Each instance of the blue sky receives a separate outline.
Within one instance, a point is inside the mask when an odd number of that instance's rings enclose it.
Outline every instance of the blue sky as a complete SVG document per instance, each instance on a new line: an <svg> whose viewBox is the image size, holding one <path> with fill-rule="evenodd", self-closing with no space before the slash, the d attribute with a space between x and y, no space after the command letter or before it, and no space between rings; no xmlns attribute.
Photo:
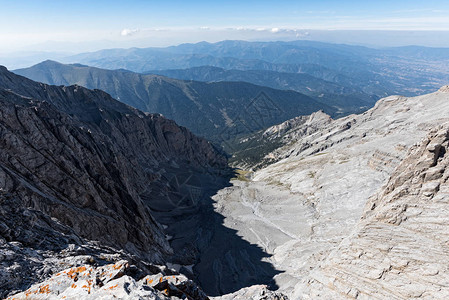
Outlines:
<svg viewBox="0 0 449 300"><path fill-rule="evenodd" d="M449 1L385 0L357 1L342 0L288 1L281 0L273 1L201 1L145 1L139 0L117 1L92 0L70 1L63 0L55 1L26 1L0 0L0 52L19 49L49 50L52 46L55 50L68 51L76 44L83 50L90 47L97 48L116 46L159 46L204 40L213 41L217 39L293 39L306 37L314 30L406 30L419 31L426 30L449 31ZM69 45L64 48L63 44Z"/></svg>

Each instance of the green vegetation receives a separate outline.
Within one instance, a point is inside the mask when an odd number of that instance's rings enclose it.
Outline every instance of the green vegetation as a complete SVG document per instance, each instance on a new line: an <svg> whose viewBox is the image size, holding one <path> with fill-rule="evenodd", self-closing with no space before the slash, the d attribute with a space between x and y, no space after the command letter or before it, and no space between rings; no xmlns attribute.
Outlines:
<svg viewBox="0 0 449 300"><path fill-rule="evenodd" d="M236 169L234 175L235 173L235 177L231 178L231 182L232 180L236 180L248 182L250 181L247 176L250 174L250 171L240 169Z"/></svg>
<svg viewBox="0 0 449 300"><path fill-rule="evenodd" d="M309 171L308 175L310 179L311 178L315 178L317 172L315 171Z"/></svg>

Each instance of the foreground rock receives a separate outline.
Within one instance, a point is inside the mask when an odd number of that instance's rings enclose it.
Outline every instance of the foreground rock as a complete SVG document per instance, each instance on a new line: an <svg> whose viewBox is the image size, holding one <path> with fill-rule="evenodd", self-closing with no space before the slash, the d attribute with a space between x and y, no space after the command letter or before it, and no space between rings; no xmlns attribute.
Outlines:
<svg viewBox="0 0 449 300"><path fill-rule="evenodd" d="M85 265L64 270L56 274L46 281L34 285L24 292L8 297L7 300L32 299L111 299L113 298L124 299L193 299L204 300L208 298L194 283L182 275L165 275L161 273L146 275L140 270L126 261L120 261L114 264L111 264L100 267L93 267L89 265Z"/></svg>

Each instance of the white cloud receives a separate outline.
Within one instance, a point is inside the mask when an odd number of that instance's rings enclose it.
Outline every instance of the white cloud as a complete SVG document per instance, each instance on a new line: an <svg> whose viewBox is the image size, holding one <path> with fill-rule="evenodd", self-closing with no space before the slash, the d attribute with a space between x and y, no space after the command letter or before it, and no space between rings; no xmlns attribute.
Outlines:
<svg viewBox="0 0 449 300"><path fill-rule="evenodd" d="M271 31L273 33L277 33L281 30L278 28L272 28Z"/></svg>
<svg viewBox="0 0 449 300"><path fill-rule="evenodd" d="M126 28L121 31L121 36L131 36L140 31L139 29L130 29Z"/></svg>
<svg viewBox="0 0 449 300"><path fill-rule="evenodd" d="M297 38L305 38L309 36L310 34L309 32L305 31L306 32L296 33L295 38L296 37ZM296 32L296 30L294 31Z"/></svg>

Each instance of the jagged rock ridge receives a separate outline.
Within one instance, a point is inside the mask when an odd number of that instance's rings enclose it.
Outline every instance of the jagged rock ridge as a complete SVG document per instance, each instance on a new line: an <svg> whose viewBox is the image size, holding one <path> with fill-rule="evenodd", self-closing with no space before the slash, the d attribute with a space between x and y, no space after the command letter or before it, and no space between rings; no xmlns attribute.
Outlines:
<svg viewBox="0 0 449 300"><path fill-rule="evenodd" d="M245 169L256 170L276 162L289 155L282 151L296 141L320 131L332 122L332 118L322 111L318 111L310 115L297 117L286 121L282 123L248 136L236 140L232 145L234 148L233 155L229 162L233 165ZM306 144L302 147L306 148L310 145Z"/></svg>
<svg viewBox="0 0 449 300"><path fill-rule="evenodd" d="M166 173L185 168L212 172L226 167L226 159L206 140L196 137L187 130L160 116L142 113L113 99L106 93L98 90L92 91L78 86L58 87L37 83L11 73L1 66L0 71L0 188L1 192L0 231L1 268L0 287L3 296L11 291L23 288L37 280L45 278L61 268L79 264L79 259L70 260L76 255L89 255L98 263L123 259L161 263L165 255L171 255L172 251L161 228L139 195L156 185L160 194L154 193L154 197L161 197L174 187L167 185ZM139 263L144 268L150 268L149 263ZM68 255L64 254L64 249L72 249ZM20 276L21 272L26 272L29 276Z"/></svg>

